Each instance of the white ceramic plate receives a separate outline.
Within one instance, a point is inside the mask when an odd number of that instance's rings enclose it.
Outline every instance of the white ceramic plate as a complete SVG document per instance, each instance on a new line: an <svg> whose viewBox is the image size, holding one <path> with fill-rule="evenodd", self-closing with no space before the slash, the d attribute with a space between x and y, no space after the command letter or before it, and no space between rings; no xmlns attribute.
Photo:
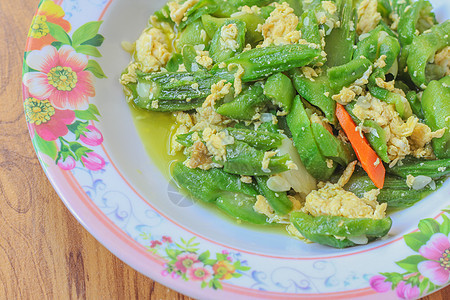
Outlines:
<svg viewBox="0 0 450 300"><path fill-rule="evenodd" d="M411 208L392 214L393 226L388 237L365 246L339 250L314 244L305 244L282 234L237 225L180 195L158 170L147 153L139 137L118 81L119 75L129 60L129 55L122 50L121 41L134 41L145 27L152 12L162 6L165 1L127 0L75 0L51 1L41 1L30 31L25 55L23 85L25 110L32 140L47 176L66 205L83 226L115 255L140 272L178 291L196 298L254 298L261 299L296 298L378 298L382 292L386 298L412 298L430 293L448 284L450 269L440 266L438 261L449 247L450 222L447 218L447 207L450 203L450 181L438 191ZM450 7L448 1L434 1L438 18L442 21L449 17Z"/></svg>

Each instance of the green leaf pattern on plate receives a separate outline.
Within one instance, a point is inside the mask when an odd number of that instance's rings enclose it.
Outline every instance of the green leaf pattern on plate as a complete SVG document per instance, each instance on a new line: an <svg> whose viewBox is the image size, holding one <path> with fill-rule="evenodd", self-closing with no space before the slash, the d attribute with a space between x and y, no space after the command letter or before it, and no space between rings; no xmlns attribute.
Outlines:
<svg viewBox="0 0 450 300"><path fill-rule="evenodd" d="M405 271L403 273L393 272L387 272L381 273L370 278L370 284L373 289L378 292L387 292L390 290L395 290L398 297L404 299L413 299L434 291L448 284L450 277L450 220L448 216L449 210L445 208L442 215L442 223L430 218L420 220L418 224L418 231L404 235L404 241L409 248L416 253L396 262L397 265Z"/></svg>

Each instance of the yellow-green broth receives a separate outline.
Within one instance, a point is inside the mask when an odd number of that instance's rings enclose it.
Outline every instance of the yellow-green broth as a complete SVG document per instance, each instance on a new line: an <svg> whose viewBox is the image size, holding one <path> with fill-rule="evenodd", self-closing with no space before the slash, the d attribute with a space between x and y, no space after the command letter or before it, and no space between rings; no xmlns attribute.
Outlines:
<svg viewBox="0 0 450 300"><path fill-rule="evenodd" d="M171 171L171 165L178 161L184 161L186 157L181 151L175 155L170 155L170 145L171 135L175 126L176 119L173 113L152 112L140 109L131 103L129 106L131 111L134 123L145 149L152 161L168 181L172 180ZM243 222L241 225L249 229L264 230L264 232L288 234L284 225L272 224L267 226L261 225L256 225ZM234 223L237 221L220 210L214 205L209 204L198 201L202 207L206 208L209 212L229 221Z"/></svg>
<svg viewBox="0 0 450 300"><path fill-rule="evenodd" d="M175 125L175 116L171 113L167 113L148 111L137 108L134 104L129 104L130 108L136 128L146 151L151 158L153 162L162 173L165 178L171 180L170 165L177 161L183 161L185 158L184 154L180 152L175 155L170 155L170 150L171 130Z"/></svg>

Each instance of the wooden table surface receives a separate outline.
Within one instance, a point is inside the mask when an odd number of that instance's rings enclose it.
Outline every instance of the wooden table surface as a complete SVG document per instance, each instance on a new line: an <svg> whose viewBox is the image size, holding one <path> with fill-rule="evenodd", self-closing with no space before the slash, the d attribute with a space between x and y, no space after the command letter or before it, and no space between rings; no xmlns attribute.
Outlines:
<svg viewBox="0 0 450 300"><path fill-rule="evenodd" d="M0 108L0 299L64 299L68 298L109 299L190 299L146 277L132 269L113 255L90 235L71 215L57 195L43 173L31 143L27 129L23 111L21 89L21 70L24 46L29 26L39 0L0 0L0 97L2 104ZM450 286L424 299L450 299Z"/></svg>

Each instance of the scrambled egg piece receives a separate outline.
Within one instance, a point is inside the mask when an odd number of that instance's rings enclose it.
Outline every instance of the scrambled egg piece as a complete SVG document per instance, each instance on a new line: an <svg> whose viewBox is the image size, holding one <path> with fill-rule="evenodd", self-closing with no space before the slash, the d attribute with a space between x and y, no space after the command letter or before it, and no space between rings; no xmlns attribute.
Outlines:
<svg viewBox="0 0 450 300"><path fill-rule="evenodd" d="M133 83L137 82L137 77L136 70L138 70L141 68L139 63L135 62L134 63L130 63L127 68L127 72L122 75L120 79L120 83L125 86L125 85L129 83Z"/></svg>
<svg viewBox="0 0 450 300"><path fill-rule="evenodd" d="M222 80L217 83L212 85L211 88L211 93L206 99L202 106L204 108L209 106L210 107L214 107L216 101L221 99L225 97L230 92L231 84L232 83L227 83L227 81L226 80Z"/></svg>
<svg viewBox="0 0 450 300"><path fill-rule="evenodd" d="M410 174L408 174L406 179L406 183L409 188L411 189L414 183L415 179L415 177Z"/></svg>
<svg viewBox="0 0 450 300"><path fill-rule="evenodd" d="M354 194L345 190L339 185L328 182L321 189L314 191L307 195L304 210L314 216L326 215L347 217L350 218L364 218L381 219L385 217L385 211L387 207L387 203L380 204L375 200L379 192L378 188L365 193L363 198L359 198Z"/></svg>
<svg viewBox="0 0 450 300"><path fill-rule="evenodd" d="M264 40L261 47L266 47L272 44L279 45L288 44L297 42L301 37L300 32L296 30L299 22L299 18L294 14L294 10L290 7L288 3L285 2L281 4L275 3L272 4L275 8L267 19L264 24L258 26L257 30L263 34Z"/></svg>
<svg viewBox="0 0 450 300"><path fill-rule="evenodd" d="M287 232L292 236L304 242L305 243L314 243L304 237L291 222L286 228Z"/></svg>
<svg viewBox="0 0 450 300"><path fill-rule="evenodd" d="M166 65L168 61L171 57L170 46L169 47L170 42L165 33L161 29L155 28L151 28L151 29L144 31L136 42L136 57L137 61L141 63L141 70L144 72L155 72L159 71L162 67Z"/></svg>
<svg viewBox="0 0 450 300"><path fill-rule="evenodd" d="M276 155L278 153L274 151L267 151L264 153L264 157L262 163L262 170L269 170L270 158Z"/></svg>
<svg viewBox="0 0 450 300"><path fill-rule="evenodd" d="M200 141L196 141L191 148L191 154L190 158L185 161L184 163L187 167L192 168L199 168L205 170L212 168L212 160L207 148L204 143Z"/></svg>
<svg viewBox="0 0 450 300"><path fill-rule="evenodd" d="M354 82L354 85L366 85L368 82L369 76L371 75L373 68L372 70L372 66L368 66L370 67L364 72L363 76Z"/></svg>
<svg viewBox="0 0 450 300"><path fill-rule="evenodd" d="M394 86L394 80L387 82L383 80L384 79L378 77L378 78L375 79L376 85L381 88L385 89L389 91L394 91L395 87Z"/></svg>
<svg viewBox="0 0 450 300"><path fill-rule="evenodd" d="M246 183L252 183L252 178L251 176L241 175L240 180L241 182Z"/></svg>
<svg viewBox="0 0 450 300"><path fill-rule="evenodd" d="M446 129L441 129L433 133L428 126L419 122L415 116L411 116L406 122L402 120L397 112L395 111L394 106L380 100L368 94L365 96L361 96L354 108L353 112L358 119L362 121L369 119L376 121L386 132L389 159L392 161L390 165L392 167L400 160L409 155L419 158L432 158L432 150L429 144L432 139L442 137Z"/></svg>
<svg viewBox="0 0 450 300"><path fill-rule="evenodd" d="M185 13L196 4L200 1L198 0L188 0L182 4L180 4L178 0L168 2L168 6L170 11L170 18L178 25L179 25L185 16Z"/></svg>
<svg viewBox="0 0 450 300"><path fill-rule="evenodd" d="M235 93L234 95L235 97L241 93L242 89L242 81L241 79L245 72L245 69L239 64L231 63L228 67L228 71L232 71L233 69L237 67L237 70L235 74L234 75L234 85Z"/></svg>
<svg viewBox="0 0 450 300"><path fill-rule="evenodd" d="M312 81L315 81L314 77L318 77L319 76L315 70L313 68L309 67L302 67L301 70L304 77Z"/></svg>
<svg viewBox="0 0 450 300"><path fill-rule="evenodd" d="M275 223L288 224L290 223L288 215L284 216L280 216L276 214L275 213L273 209L270 205L265 197L261 195L257 195L256 199L258 200L254 203L253 209L257 212L265 215L268 217L267 222L270 223L277 222Z"/></svg>
<svg viewBox="0 0 450 300"><path fill-rule="evenodd" d="M398 14L396 13L391 13L389 16L392 21L392 23L390 27L391 29L396 30L397 30L399 21L400 19Z"/></svg>
<svg viewBox="0 0 450 300"><path fill-rule="evenodd" d="M351 88L343 87L339 94L333 95L332 98L335 101L343 105L345 105L349 103L355 99L356 95L356 94Z"/></svg>
<svg viewBox="0 0 450 300"><path fill-rule="evenodd" d="M236 40L238 35L238 29L236 25L237 24L229 24L226 26L222 27L219 41L222 46L226 49L233 50L231 51L235 51L239 48L239 44Z"/></svg>
<svg viewBox="0 0 450 300"><path fill-rule="evenodd" d="M386 60L387 56L383 54L383 55L380 56L374 64L374 67L377 68L384 68L386 65L385 58Z"/></svg>
<svg viewBox="0 0 450 300"><path fill-rule="evenodd" d="M191 117L188 113L182 112L178 112L176 116L176 124L178 124L179 125L174 133L172 133L170 145L170 154L173 155L182 150L183 150L184 146L177 142L176 139L178 135L188 133L190 128L193 126L193 122Z"/></svg>
<svg viewBox="0 0 450 300"><path fill-rule="evenodd" d="M185 134L189 132L189 128L186 125L182 124L181 125L177 127L176 131L172 134L171 138L170 149L171 147L170 153L171 155L175 155L178 152L182 150L185 147L176 141L177 136L181 134Z"/></svg>
<svg viewBox="0 0 450 300"><path fill-rule="evenodd" d="M213 61L211 57L209 55L209 51L201 51L197 50L197 55L195 58L196 62L205 68L209 70L212 66L213 65Z"/></svg>
<svg viewBox="0 0 450 300"><path fill-rule="evenodd" d="M240 8L241 13L242 12L248 14L260 14L261 10L261 8L255 5L251 7L247 6L249 5L245 5Z"/></svg>
<svg viewBox="0 0 450 300"><path fill-rule="evenodd" d="M377 10L377 0L363 0L360 4L357 10L358 19L357 28L357 33L360 34L368 33L376 27L381 19L381 14Z"/></svg>
<svg viewBox="0 0 450 300"><path fill-rule="evenodd" d="M201 107L196 109L196 113L192 115L195 125L191 129L191 131L203 131L205 128L210 127L218 131L225 128L227 124L231 123L231 120L221 115L216 112L213 106L207 106L205 107Z"/></svg>
<svg viewBox="0 0 450 300"><path fill-rule="evenodd" d="M414 146L416 148L423 148L426 144L430 143L433 138L438 138L442 137L445 132L445 128L440 129L434 132L432 132L430 128L426 125L421 123L417 123L410 137L411 142Z"/></svg>
<svg viewBox="0 0 450 300"><path fill-rule="evenodd" d="M226 161L226 145L234 144L234 137L228 135L227 131L222 131L218 133L215 129L209 127L203 130L202 136L208 150L210 154L214 155L217 160Z"/></svg>
<svg viewBox="0 0 450 300"><path fill-rule="evenodd" d="M333 14L337 11L337 9L335 5L332 1L322 1L321 6L322 4L322 6L328 13Z"/></svg>
<svg viewBox="0 0 450 300"><path fill-rule="evenodd" d="M265 197L261 195L257 195L256 200L257 198L257 200L254 205L254 210L259 213L264 214L270 218L271 217L275 214L274 211L270 205L267 201Z"/></svg>
<svg viewBox="0 0 450 300"><path fill-rule="evenodd" d="M181 111L177 113L176 118L177 123L182 124L190 128L191 127L194 125L191 117L190 114L186 113Z"/></svg>
<svg viewBox="0 0 450 300"><path fill-rule="evenodd" d="M450 75L450 46L447 46L438 52L436 54L434 58L434 64L444 67L446 71L446 75Z"/></svg>

